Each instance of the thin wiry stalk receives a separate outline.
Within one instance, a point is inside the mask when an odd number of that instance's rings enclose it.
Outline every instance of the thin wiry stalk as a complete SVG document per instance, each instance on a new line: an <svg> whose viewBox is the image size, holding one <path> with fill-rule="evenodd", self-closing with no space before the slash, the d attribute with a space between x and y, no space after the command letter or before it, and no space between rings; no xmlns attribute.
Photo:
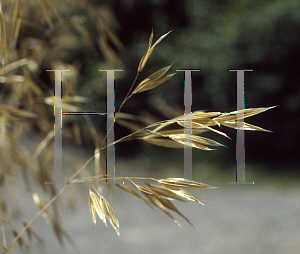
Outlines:
<svg viewBox="0 0 300 254"><path fill-rule="evenodd" d="M121 104L117 113L116 118L117 118L123 106L126 102L133 94L129 95L131 92L134 86L136 81L137 81L139 74L139 73L138 71L133 82L124 99Z"/></svg>
<svg viewBox="0 0 300 254"><path fill-rule="evenodd" d="M8 246L7 246L6 250L7 252L10 248L21 236L28 228L36 218L44 212L57 198L57 197L61 195L61 194L72 181L80 172L86 168L86 167L91 161L95 156L94 154L90 159L88 159L84 165L79 169L69 178L67 182L55 196L38 212L37 212L33 217L28 223L20 232Z"/></svg>
<svg viewBox="0 0 300 254"><path fill-rule="evenodd" d="M40 211L33 216L33 217L28 223L20 232L7 247L5 250L8 251L10 248L21 236L29 227L33 221L47 209L57 198L64 190L68 185L69 184L65 184L61 190L43 207Z"/></svg>

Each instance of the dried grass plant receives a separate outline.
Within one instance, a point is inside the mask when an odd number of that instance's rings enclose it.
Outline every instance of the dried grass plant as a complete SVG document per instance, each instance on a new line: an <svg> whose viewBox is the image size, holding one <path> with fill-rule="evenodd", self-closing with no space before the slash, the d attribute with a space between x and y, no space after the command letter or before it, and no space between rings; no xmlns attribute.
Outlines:
<svg viewBox="0 0 300 254"><path fill-rule="evenodd" d="M52 182L52 176L49 170L49 163L53 155L53 121L44 112L50 112L54 102L53 93L55 87L48 87L41 74L45 67L53 69L71 69L64 77L63 104L64 110L78 112L86 99L77 94L75 87L80 67L78 62L70 60L71 52L67 49L78 50L92 54L99 52L104 60L99 68L113 69L122 67L122 63L114 49L109 45L113 44L116 49L121 48L122 44L114 31L118 25L109 8L105 6L95 6L92 1L76 1L76 7L72 0L65 2L77 10L81 9L91 16L97 31L96 37L92 38L85 26L85 17L68 12L59 1L44 0L23 2L16 0L0 2L0 55L1 60L0 79L0 184L1 192L7 191L13 174L19 167L28 192L32 191L30 187L34 178L42 190L50 194L51 200L45 205L38 193L32 192L33 201L40 210L29 222L25 223L23 229L18 233L6 210L12 201L0 196L1 228L2 238L1 247L6 253L17 242L22 248L31 248L22 235L27 232L29 239L44 242L30 226L35 219L41 215L52 224L54 233L61 244L66 240L73 245L72 239L61 226L56 201L63 191L79 183L89 183L89 208L92 220L96 224L96 214L107 225L106 218L119 236L119 222L113 209L105 198L97 190L98 186L110 176L106 176L104 170L105 143L106 139L93 125L89 118L86 119L95 144L95 154L69 178L67 182L59 191L52 185L45 186L45 182ZM152 30L146 51L138 66L136 76L116 115L116 122L130 129L133 133L115 141L115 144L133 139L137 139L158 146L173 148L184 148L186 136L184 132L184 114L168 120L148 124L141 117L121 112L123 105L137 93L147 92L171 79L174 74L166 74L172 65L162 68L139 82L139 77L154 49L170 32L163 35L153 44L154 34ZM174 212L193 225L174 205L171 201L191 201L203 204L201 199L190 194L186 189L191 188L210 189L215 188L207 184L183 178L172 178L160 179L123 176L116 179L127 183L122 185L114 184L119 188L146 203L161 210L170 218L180 225L170 211ZM222 125L230 128L257 131L265 131L262 128L248 124L238 128L237 123L239 110L230 113L210 112L195 112L191 114L192 124L191 147L203 150L212 150L211 146L219 146L222 144L199 135L204 131L211 131L226 137L228 135L212 127ZM33 155L18 141L34 131L42 138ZM73 127L69 129L70 137L80 143L84 135L78 123L70 119ZM265 111L270 108L250 108L242 112L243 119ZM92 160L95 160L95 173L81 174ZM7 239L9 230L14 238L10 243ZM140 122L146 126L141 128L132 120ZM145 185L139 185L136 180L143 180ZM49 215L50 206L54 215Z"/></svg>

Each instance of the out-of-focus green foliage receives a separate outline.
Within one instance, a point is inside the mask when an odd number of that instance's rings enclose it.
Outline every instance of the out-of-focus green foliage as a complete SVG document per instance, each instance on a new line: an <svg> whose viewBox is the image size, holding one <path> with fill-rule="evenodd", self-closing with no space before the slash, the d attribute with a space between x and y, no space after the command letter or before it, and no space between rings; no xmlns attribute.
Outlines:
<svg viewBox="0 0 300 254"><path fill-rule="evenodd" d="M193 72L193 110L226 111L234 110L236 106L236 74L227 70L232 69L253 69L253 72L245 72L245 107L263 107L279 105L279 107L262 116L251 119L251 123L259 125L275 132L270 134L246 133L246 158L251 161L264 162L273 162L276 156L276 162L295 163L298 156L296 152L297 146L296 142L300 137L297 125L300 114L300 91L299 87L300 77L299 71L300 63L300 5L298 1L291 0L285 1L210 1L206 0L166 1L136 1L131 10L115 12L122 28L120 35L127 50L122 56L130 79L134 76L135 65L145 49L143 44L153 27L158 35L173 29L174 30L147 63L149 72L175 60L174 69L201 69L201 72ZM153 107L151 103L154 97L160 97L173 107L179 106L184 110L183 99L184 73L178 73L172 80L147 95L147 104L144 99L133 101L132 108L138 105L142 112L146 109L159 114ZM235 158L235 135L232 131L228 133L234 139L224 153L224 158L229 156ZM116 83L116 94L122 93L121 89ZM148 11L147 15L141 15L146 8Z"/></svg>

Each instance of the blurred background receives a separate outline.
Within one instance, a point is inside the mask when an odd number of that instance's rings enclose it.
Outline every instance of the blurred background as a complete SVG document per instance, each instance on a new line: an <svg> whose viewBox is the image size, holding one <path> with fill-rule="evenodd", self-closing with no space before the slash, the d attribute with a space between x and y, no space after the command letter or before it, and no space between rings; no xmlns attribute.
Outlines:
<svg viewBox="0 0 300 254"><path fill-rule="evenodd" d="M113 5L115 15L121 25L120 38L128 51L121 56L126 66L133 70L140 57L145 49L144 44L153 26L156 38L170 30L174 30L156 49L150 59L147 68L151 71L176 61L172 67L172 71L179 69L202 69L192 74L193 90L193 111L199 110L228 112L236 109L236 73L227 71L231 69L253 69L253 72L245 72L245 107L266 107L278 105L278 107L259 115L247 119L245 121L274 132L271 133L246 132L245 137L246 159L246 165L252 163L263 164L266 171L271 174L279 172L286 174L288 170L298 173L299 158L296 140L300 139L298 127L300 95L299 84L300 49L299 18L297 11L300 7L298 1L266 1L262 2L244 1L189 1L145 1L133 4L131 9L121 8L122 0ZM156 103L157 99L162 100L173 108L179 108L183 111L183 102L184 74L179 72L167 83L145 94L140 94L144 99L133 98L131 103L138 106L142 112L146 111L160 117L161 107ZM217 136L218 140L230 148L221 148L212 152L194 151L201 162L209 157L209 163L221 162L223 166L228 163L235 164L235 131L223 126L223 130L233 139L230 141ZM134 79L135 72L131 71L123 81ZM118 84L123 82L116 81L116 95L123 94ZM130 102L125 110L130 110Z"/></svg>
<svg viewBox="0 0 300 254"><path fill-rule="evenodd" d="M139 78L139 82L157 70L174 62L168 73L176 73L176 69L201 69L201 72L193 72L193 111L201 110L223 112L236 111L236 73L227 71L231 69L253 69L253 72L245 72L245 108L278 106L274 109L246 120L250 123L271 131L273 133L245 132L246 163L264 164L265 170L272 174L277 172L294 174L298 172L296 165L299 161L297 145L299 134L297 123L299 116L299 102L300 92L298 88L299 78L299 18L297 14L300 7L298 1L267 1L255 4L251 1L153 1L118 0L113 1L83 1L79 3L64 1L51 4L42 0L40 4L32 2L21 9L19 30L9 29L14 23L12 17L16 1L3 1L4 17L7 21L7 34L14 32L19 36L8 36L7 40L11 38L6 48L5 63L16 63L17 59L27 57L30 61L28 65L15 67L13 78L2 80L1 91L1 103L18 108L27 109L38 116L27 121L31 124L30 132L44 137L53 127L53 111L50 99L54 92L53 73L46 72L47 69L62 68L71 69L63 74L63 96L68 97L78 95L86 98L88 102L79 105L84 111L106 112L106 75L97 70L102 69L123 69L122 73L117 73L115 83L116 109L117 111L134 79L139 61L145 53L151 31L154 30L154 41L167 32L173 30L155 49ZM166 83L150 91L135 95L124 105L122 112L143 116L155 121L168 119L183 114L184 108L183 102L184 76L183 72L178 73ZM64 116L64 142L73 146L84 145L87 149L95 144L90 130L82 116ZM228 164L235 164L235 131L223 126L222 130L233 139L231 141L215 135L210 136L228 147L211 152L195 151L195 160L202 161L207 159L209 163L222 163L223 168ZM154 157L165 154L183 157L183 151L150 146L138 141L132 141L116 145L117 157L129 157L155 153ZM105 133L105 118L92 116L92 120L98 132ZM132 132L124 127L116 126L116 140ZM69 105L66 98L64 112L71 103L79 106L73 97ZM35 11L37 15L30 15Z"/></svg>
<svg viewBox="0 0 300 254"><path fill-rule="evenodd" d="M271 133L245 132L246 165L259 164L267 174L298 174L299 157L296 140L300 138L298 128L300 92L299 87L299 65L300 49L299 18L297 14L300 7L298 1L266 1L261 3L250 1L147 1L109 1L109 7L118 23L116 33L123 45L117 53L123 64L123 77L115 81L116 101L116 108L120 105L127 92L136 73L136 67L145 51L147 42L152 29L154 30L154 40L169 31L174 30L157 47L147 63L142 77L146 77L158 69L168 65L175 61L169 72L173 73L178 69L201 69L201 72L193 72L193 111L199 110L228 112L236 110L236 74L228 69L253 69L253 72L245 72L245 108L279 106L274 109L245 120L273 132ZM181 71L166 83L146 93L138 94L130 99L125 105L122 111L160 120L173 118L168 107L175 109L182 114L184 107L183 103L184 75ZM194 163L221 163L222 171L235 166L235 131L224 127L222 128L233 140L229 140L209 134L227 147L212 152L194 151ZM161 154L168 154L169 158L182 158L183 151L149 146L137 141L116 145L117 157L145 154L152 154L155 159ZM89 75L83 77L89 80L99 79L98 73L88 66ZM130 133L127 129L117 127L116 139ZM87 62L99 61L103 56L100 51L100 56ZM83 86L89 84L81 80L79 84Z"/></svg>
<svg viewBox="0 0 300 254"><path fill-rule="evenodd" d="M245 108L278 106L270 110L247 119L246 122L273 132L245 132L246 166L246 181L262 182L271 179L281 185L298 182L300 158L298 152L300 105L300 15L300 3L295 0L238 1L198 0L138 0L32 1L2 0L1 27L0 114L0 175L1 193L6 192L15 176L20 175L28 189L34 180L43 190L52 191L43 187L53 164L53 115L54 73L45 71L51 69L69 69L69 73L63 73L63 112L80 108L84 112L106 112L106 75L98 69L124 69L115 75L116 112L134 80L140 60L146 51L150 34L153 28L155 42L162 34L173 31L157 45L139 77L139 82L159 69L174 63L167 74L175 73L179 69L196 69L202 72L192 72L193 110L228 112L236 110L236 73L227 71L231 69L254 69L245 73ZM183 177L183 150L153 146L137 140L116 144L116 175L132 174L140 176ZM122 112L145 117L151 122L169 119L184 114L184 73L178 72L169 81L150 91L135 95L125 103ZM235 149L236 131L227 127L217 128L226 133L231 140L212 132L203 135L215 140L228 147L218 147L216 151L193 150L193 179L205 182L225 183L235 181L236 153ZM88 124L83 116L63 116L63 147L67 155L71 151L86 158L87 154L93 155L97 143L105 137L106 120L99 116L91 116ZM115 140L133 132L123 126L115 124ZM72 159L65 159L65 166L75 158L70 155Z"/></svg>

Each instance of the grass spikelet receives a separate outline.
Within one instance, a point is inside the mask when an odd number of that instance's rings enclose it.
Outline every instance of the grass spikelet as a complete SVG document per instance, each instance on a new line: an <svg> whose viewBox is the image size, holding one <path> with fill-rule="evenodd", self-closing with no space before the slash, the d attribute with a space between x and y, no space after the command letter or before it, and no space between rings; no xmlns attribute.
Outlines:
<svg viewBox="0 0 300 254"><path fill-rule="evenodd" d="M188 200L199 203L199 204L204 205L200 200L202 199L196 197L192 195L186 191L180 188L173 185L164 184L164 186L168 188L169 190L173 192L177 195Z"/></svg>
<svg viewBox="0 0 300 254"><path fill-rule="evenodd" d="M45 206L41 200L37 193L33 193L32 196L35 203L40 210L42 210ZM47 223L49 223L51 220L51 216L50 216L48 211L46 210L44 210L42 214L42 215Z"/></svg>
<svg viewBox="0 0 300 254"><path fill-rule="evenodd" d="M162 204L162 205L171 210L175 212L187 221L190 225L194 227L193 225L188 218L183 215L173 204L170 200L164 199L162 199L158 198L158 199Z"/></svg>
<svg viewBox="0 0 300 254"><path fill-rule="evenodd" d="M159 137L148 138L150 137L147 136L143 138L143 142L144 141L150 144L163 147L172 148L184 148L184 144L177 142L173 140Z"/></svg>
<svg viewBox="0 0 300 254"><path fill-rule="evenodd" d="M91 216L94 223L96 224L96 213L97 213L99 217L104 223L107 226L105 215L105 210L103 204L103 198L101 195L100 198L93 192L90 189L89 194L89 204Z"/></svg>
<svg viewBox="0 0 300 254"><path fill-rule="evenodd" d="M148 46L147 50L145 54L142 58L139 64L138 69L138 73L140 73L143 69L151 54L156 45L172 31L170 31L167 33L163 35L157 40L153 46L150 45L152 45L153 37L154 37L153 30L152 31L149 39Z"/></svg>
<svg viewBox="0 0 300 254"><path fill-rule="evenodd" d="M158 194L160 199L165 199L172 200L185 201L177 195L175 194L167 188L163 186L156 185L150 184L149 186L151 190Z"/></svg>
<svg viewBox="0 0 300 254"><path fill-rule="evenodd" d="M172 204L170 200L185 201L185 200L181 198L184 198L191 201L197 202L203 205L200 201L201 199L196 197L192 195L177 186L183 186L192 188L204 188L209 186L195 181L191 181L180 178L171 178L158 180L152 179L164 185L163 186L148 184L148 186L144 186L136 184L130 179L126 177L126 179L131 181L134 186L146 196L153 205L163 211L167 216L171 218L180 226L180 225L170 213L168 210L169 209L175 212L185 219L189 224L193 226L191 222ZM131 194L139 198L141 198L135 194Z"/></svg>
<svg viewBox="0 0 300 254"><path fill-rule="evenodd" d="M118 235L119 236L120 236L119 229L119 223L112 208L106 200L102 197L102 200L104 204L105 210L106 208L106 213L105 213L108 218L109 218L110 222L110 223L115 230Z"/></svg>
<svg viewBox="0 0 300 254"><path fill-rule="evenodd" d="M151 36L150 34L148 45L147 50L145 54L142 58L139 64L138 69L138 73L140 73L143 69L147 61L150 56L149 51L151 47L154 35L153 32L153 28L151 34Z"/></svg>
<svg viewBox="0 0 300 254"><path fill-rule="evenodd" d="M192 180L190 180L182 178L165 178L167 179L162 179L158 180L158 182L164 185L177 187L184 188L199 188L210 189L217 188L207 184Z"/></svg>
<svg viewBox="0 0 300 254"><path fill-rule="evenodd" d="M89 194L89 208L92 219L95 224L96 224L96 212L95 203L96 201L94 195L95 195L94 193L90 191Z"/></svg>
<svg viewBox="0 0 300 254"><path fill-rule="evenodd" d="M153 89L154 88L165 82L171 78L172 76L176 74L176 73L168 75L162 78L161 78L169 69L172 65L165 67L155 72L141 82L139 84L132 93L134 93L133 94L142 92Z"/></svg>
<svg viewBox="0 0 300 254"><path fill-rule="evenodd" d="M170 135L170 138L177 142L181 143L181 144L189 146L203 150L214 150L204 145L201 144L210 144L208 145L214 144L214 141L213 141L209 139L202 138L194 135L178 134L176 135ZM186 142L186 138L189 138L189 140L192 140L192 143ZM215 142L215 143L219 144L216 142Z"/></svg>
<svg viewBox="0 0 300 254"><path fill-rule="evenodd" d="M156 132L152 132L148 135L144 135L146 136L142 137L142 140L148 143L159 146L171 148L184 148L184 143L181 143L174 140L169 137L172 135L184 135L184 129L172 129L174 130L169 130ZM203 132L203 130L193 129L192 132L194 134L199 134Z"/></svg>
<svg viewBox="0 0 300 254"><path fill-rule="evenodd" d="M102 200L106 211L105 214L109 220L110 224L115 230L118 236L120 236L119 226L119 222L114 212L114 211L110 205L106 200L104 197L101 197Z"/></svg>
<svg viewBox="0 0 300 254"><path fill-rule="evenodd" d="M273 107L259 108L250 108L242 110L235 111L228 113L224 113L213 119L216 121L221 122L235 120L243 119L263 112L273 108L277 106L271 106Z"/></svg>
<svg viewBox="0 0 300 254"><path fill-rule="evenodd" d="M230 128L242 130L257 131L261 131L272 132L270 131L257 126L246 123L239 123L236 121L224 121L226 122L222 122L222 125Z"/></svg>
<svg viewBox="0 0 300 254"><path fill-rule="evenodd" d="M149 201L143 198L138 194L134 191L128 187L124 185L121 185L117 184L118 187L125 191L133 196L134 196L143 201L147 204L149 204L147 205L151 204Z"/></svg>
<svg viewBox="0 0 300 254"><path fill-rule="evenodd" d="M179 227L180 225L170 213L167 209L158 198L159 198L159 195L155 195L155 192L153 192L148 188L144 186L138 186L137 184L137 188L151 201L153 205L157 207L165 213L166 215L174 220L174 222L178 223Z"/></svg>
<svg viewBox="0 0 300 254"><path fill-rule="evenodd" d="M109 219L110 223L115 230L119 237L120 233L119 232L119 223L117 218L116 217L113 209L109 204L106 199L97 192L97 194L96 195L93 191L89 190L89 206L92 219L95 224L96 224L96 213L97 213L99 217L104 223L107 227L106 219L105 216ZM92 187L95 189L93 186Z"/></svg>

